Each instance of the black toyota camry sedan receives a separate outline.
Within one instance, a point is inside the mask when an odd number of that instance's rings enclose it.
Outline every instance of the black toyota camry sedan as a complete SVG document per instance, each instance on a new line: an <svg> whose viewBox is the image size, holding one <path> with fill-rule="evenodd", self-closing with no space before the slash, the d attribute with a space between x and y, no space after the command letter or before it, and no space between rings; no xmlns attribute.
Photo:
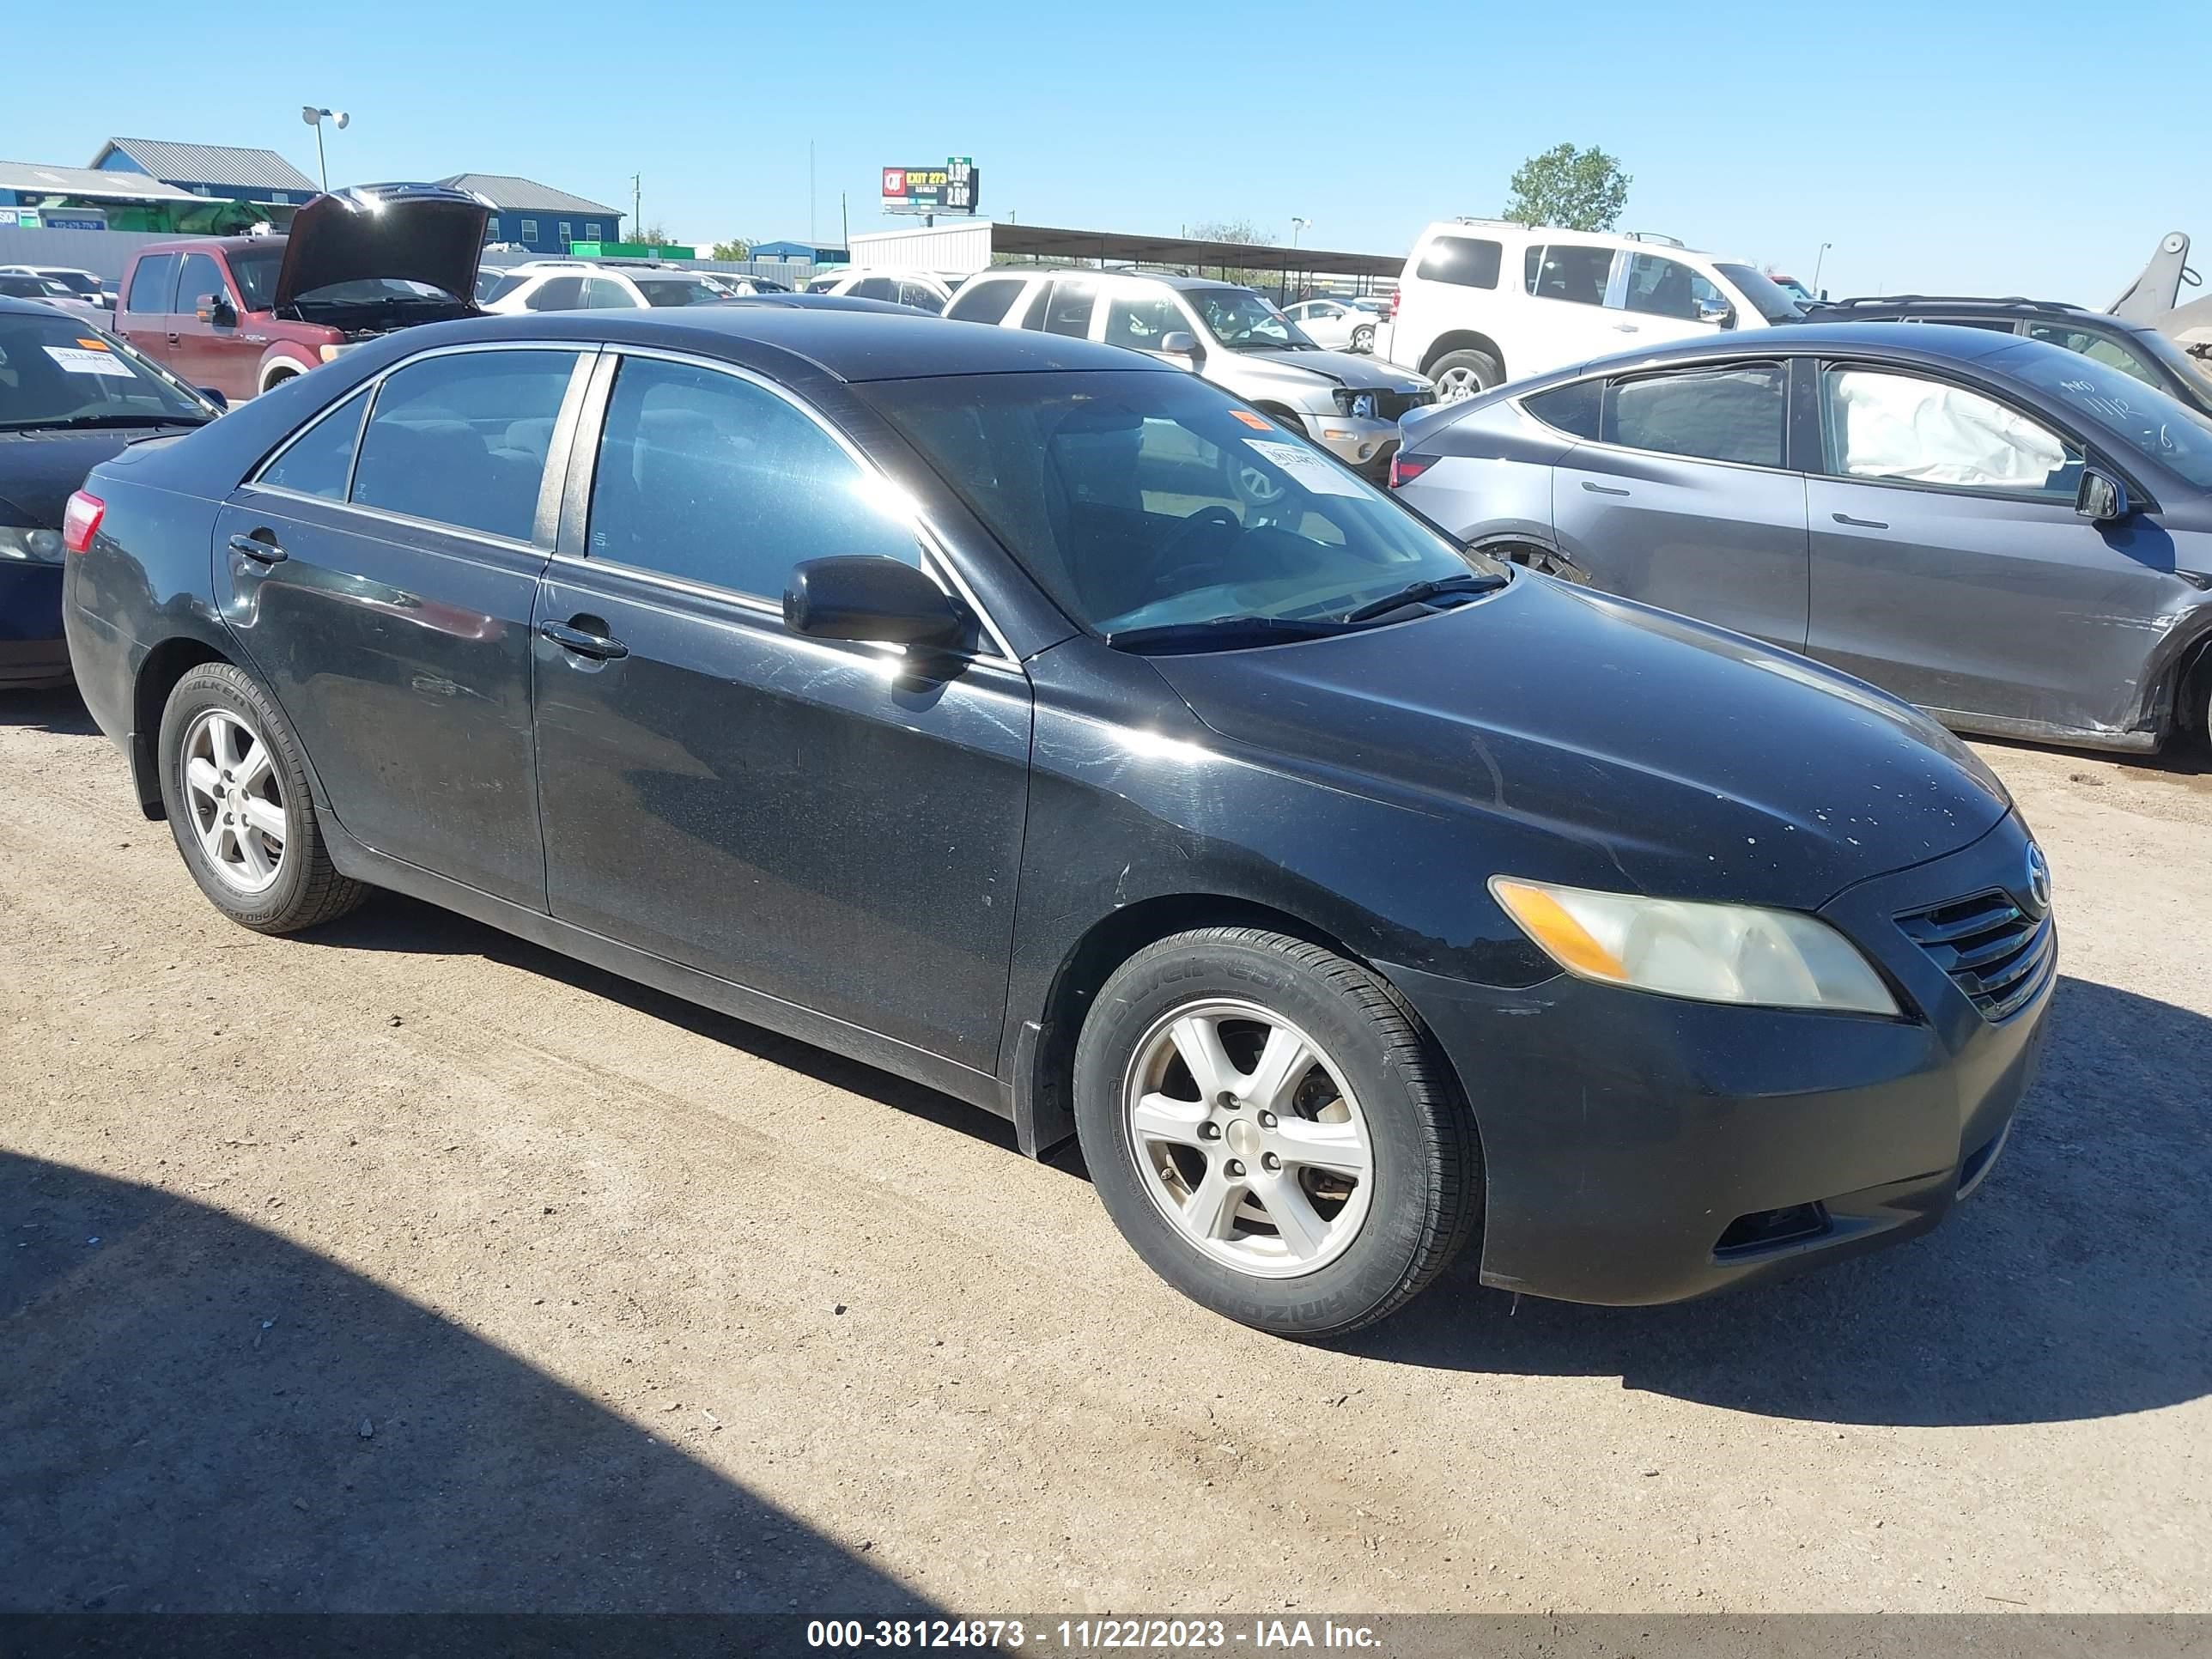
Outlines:
<svg viewBox="0 0 2212 1659"><path fill-rule="evenodd" d="M2033 1068L2056 964L2046 868L1999 782L1924 716L1865 685L1748 639L1460 552L1381 492L1222 391L1138 355L1069 339L906 317L736 306L675 313L541 314L427 326L368 344L196 434L137 447L95 471L70 514L65 623L82 693L207 897L244 926L278 933L329 921L375 886L405 891L659 988L916 1079L1009 1117L1032 1155L1077 1136L1102 1200L1138 1255L1178 1289L1231 1318L1303 1338L1352 1331L1413 1297L1471 1239L1489 1285L1620 1304L1684 1298L1928 1229L1990 1168Z"/></svg>

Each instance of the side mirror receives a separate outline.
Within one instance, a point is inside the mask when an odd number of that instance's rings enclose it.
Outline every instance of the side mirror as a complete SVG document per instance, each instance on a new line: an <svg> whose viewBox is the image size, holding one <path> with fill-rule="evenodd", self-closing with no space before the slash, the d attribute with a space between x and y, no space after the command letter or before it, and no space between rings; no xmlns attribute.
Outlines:
<svg viewBox="0 0 2212 1659"><path fill-rule="evenodd" d="M1697 320L1729 330L1735 325L1735 313L1733 307L1724 301L1699 300L1694 302Z"/></svg>
<svg viewBox="0 0 2212 1659"><path fill-rule="evenodd" d="M1166 333L1160 339L1158 349L1162 355L1185 358L1194 368L1203 362L1205 355L1195 337L1188 331L1176 330Z"/></svg>
<svg viewBox="0 0 2212 1659"><path fill-rule="evenodd" d="M198 320L224 327L236 325L237 313L227 298L215 295L201 295L197 299L195 314Z"/></svg>
<svg viewBox="0 0 2212 1659"><path fill-rule="evenodd" d="M2134 509L2124 484L2112 475L2093 467L2085 469L2081 477L2075 507L2076 514L2093 522L2107 523L2127 518Z"/></svg>
<svg viewBox="0 0 2212 1659"><path fill-rule="evenodd" d="M967 612L916 567L887 556L840 556L808 560L795 567L787 582L782 605L786 625L797 634L815 638L916 645L951 646L963 641L971 627Z"/></svg>
<svg viewBox="0 0 2212 1659"><path fill-rule="evenodd" d="M220 388L204 386L197 389L202 397L220 409L227 411L229 406L227 396Z"/></svg>

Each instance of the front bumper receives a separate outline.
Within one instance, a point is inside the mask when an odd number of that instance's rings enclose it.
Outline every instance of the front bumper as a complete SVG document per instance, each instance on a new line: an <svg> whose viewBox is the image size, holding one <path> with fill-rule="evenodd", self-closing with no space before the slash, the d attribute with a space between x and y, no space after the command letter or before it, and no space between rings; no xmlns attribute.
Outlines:
<svg viewBox="0 0 2212 1659"><path fill-rule="evenodd" d="M1367 476L1379 478L1387 476L1389 459L1398 447L1400 435L1395 422L1301 410L1300 418L1309 436L1340 460Z"/></svg>
<svg viewBox="0 0 2212 1659"><path fill-rule="evenodd" d="M1698 1003L1613 988L1562 975L1526 990L1504 990L1387 968L1452 1060L1475 1111L1486 1170L1482 1280L1503 1288L1573 1301L1615 1304L1665 1303L1801 1269L1925 1232L1989 1173L2038 1065L2056 972L2055 954L2032 999L2008 1018L1993 1024L1894 921L1898 915L2019 883L2028 838L2012 816L1964 851L1850 888L1821 912L1869 951L1898 988L1908 1017L1893 1020Z"/></svg>

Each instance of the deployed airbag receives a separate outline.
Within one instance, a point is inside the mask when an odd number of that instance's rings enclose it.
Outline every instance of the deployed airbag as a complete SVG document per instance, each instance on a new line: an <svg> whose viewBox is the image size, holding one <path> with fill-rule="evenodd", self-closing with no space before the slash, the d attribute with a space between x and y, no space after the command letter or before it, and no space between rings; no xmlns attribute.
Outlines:
<svg viewBox="0 0 2212 1659"><path fill-rule="evenodd" d="M1829 398L1841 471L1846 476L1959 486L2033 490L2044 489L2068 462L2064 444L2047 430L1994 400L1956 387L1897 374L1845 369L1830 371Z"/></svg>

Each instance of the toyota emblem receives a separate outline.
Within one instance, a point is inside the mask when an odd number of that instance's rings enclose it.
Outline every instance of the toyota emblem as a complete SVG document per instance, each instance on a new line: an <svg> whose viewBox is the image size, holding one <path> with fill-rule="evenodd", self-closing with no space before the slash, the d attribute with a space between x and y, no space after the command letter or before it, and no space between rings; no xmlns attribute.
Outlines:
<svg viewBox="0 0 2212 1659"><path fill-rule="evenodd" d="M2027 850L2026 866L2027 892L2032 908L2039 915L2048 913L2051 902L2051 875L2047 860L2038 844L2031 842Z"/></svg>

